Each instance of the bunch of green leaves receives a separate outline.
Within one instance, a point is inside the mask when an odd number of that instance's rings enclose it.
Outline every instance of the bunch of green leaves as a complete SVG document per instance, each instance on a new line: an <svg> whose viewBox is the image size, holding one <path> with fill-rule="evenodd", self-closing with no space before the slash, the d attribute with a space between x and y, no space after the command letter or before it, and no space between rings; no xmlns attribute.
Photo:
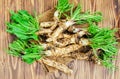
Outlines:
<svg viewBox="0 0 120 79"><path fill-rule="evenodd" d="M71 8L70 15L71 20L78 20L81 12L81 6L79 4L75 10L74 9L74 4Z"/></svg>
<svg viewBox="0 0 120 79"><path fill-rule="evenodd" d="M56 7L57 10L60 14L61 17L61 13L62 14L69 11L70 10L72 5L69 3L69 0L58 0L58 3Z"/></svg>
<svg viewBox="0 0 120 79"><path fill-rule="evenodd" d="M113 59L114 61L114 56L117 55L118 50L117 50L116 46L117 42L115 38L115 34L116 30L112 30L108 28L100 28L96 25L92 24L88 27L88 32L91 34L90 38L91 44L90 45L93 49L95 56L97 56L101 61L103 65L109 69L111 69L115 68L115 67L112 62ZM99 56L97 53L99 49L103 51L101 51Z"/></svg>
<svg viewBox="0 0 120 79"><path fill-rule="evenodd" d="M8 54L10 54L14 56L20 57L22 55L25 48L28 47L27 43L25 41L19 40L15 40L17 41L13 41L13 42L9 44L9 47L10 51L9 49Z"/></svg>
<svg viewBox="0 0 120 79"><path fill-rule="evenodd" d="M92 15L89 11L82 13L81 10L81 6L79 5L75 8L76 7L72 4L70 4L68 0L58 0L58 4L56 8L57 8L57 9L60 13L60 17L62 13L69 19L67 20L72 20L78 24L90 23L95 22L100 22L102 20L102 16L100 12L96 12L93 14ZM70 16L64 13L69 11L70 12Z"/></svg>
<svg viewBox="0 0 120 79"><path fill-rule="evenodd" d="M92 14L89 12L84 12L86 13L79 14L79 15L76 19L75 17L75 22L76 20L77 24L80 24L89 23L89 24L94 22L98 22L102 21L102 14L100 12L96 12Z"/></svg>
<svg viewBox="0 0 120 79"><path fill-rule="evenodd" d="M38 40L38 36L34 33L39 30L39 24L36 18L29 14L27 11L23 10L20 10L16 13L12 11L10 11L11 17L10 16L11 22L8 22L7 25L7 32L8 32L15 35L20 39L26 40L31 39Z"/></svg>
<svg viewBox="0 0 120 79"><path fill-rule="evenodd" d="M10 54L14 56L21 57L23 61L29 64L31 64L35 61L41 58L41 54L43 50L43 47L40 45L39 45L25 41L21 40L15 40L17 41L13 41L10 45L9 43L9 47L8 54Z"/></svg>
<svg viewBox="0 0 120 79"><path fill-rule="evenodd" d="M102 14L100 12L96 12L93 14L92 15L89 11L82 13L81 11L81 7L79 4L75 10L72 9L74 8L71 8L70 16L71 20L75 21L77 24L91 23L94 22L100 22L102 19Z"/></svg>

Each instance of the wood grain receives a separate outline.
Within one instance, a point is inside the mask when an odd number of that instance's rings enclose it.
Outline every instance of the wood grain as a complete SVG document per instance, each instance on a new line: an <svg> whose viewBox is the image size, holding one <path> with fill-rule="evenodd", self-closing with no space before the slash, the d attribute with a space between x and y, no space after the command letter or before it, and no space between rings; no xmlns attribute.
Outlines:
<svg viewBox="0 0 120 79"><path fill-rule="evenodd" d="M53 73L48 73L44 71L43 67L39 63L35 63L31 65L29 65L23 62L19 59L15 57L10 56L5 52L7 47L8 47L8 43L10 43L14 37L6 33L6 29L5 22L11 20L9 19L10 15L9 12L10 10L14 10L16 11L22 9L24 9L28 11L32 14L35 12L38 14L43 13L43 12L48 10L55 6L57 2L57 0L0 0L0 79L120 79L120 54L118 54L117 59L114 63L118 66L119 69L114 72L110 72L103 67L101 66L95 65L92 63L85 61L74 60L73 62L69 63L69 65L68 66L73 69L74 73L71 75L67 75L59 71L59 72L57 71ZM87 11L88 10L91 12L100 11L103 13L104 19L99 25L100 27L119 28L120 28L120 0L78 0L78 2L82 5L83 11ZM120 37L120 30L117 34L117 37Z"/></svg>

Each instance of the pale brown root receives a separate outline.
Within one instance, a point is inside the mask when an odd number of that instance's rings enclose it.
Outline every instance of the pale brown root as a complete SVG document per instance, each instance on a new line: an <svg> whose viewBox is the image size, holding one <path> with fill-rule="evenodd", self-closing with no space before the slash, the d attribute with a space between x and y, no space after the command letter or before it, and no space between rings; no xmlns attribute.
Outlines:
<svg viewBox="0 0 120 79"><path fill-rule="evenodd" d="M51 43L44 43L42 44L41 44L45 50L48 49L55 48L55 46Z"/></svg>
<svg viewBox="0 0 120 79"><path fill-rule="evenodd" d="M82 37L84 35L88 35L88 32L83 30L80 30L80 31L76 33L71 35L72 34L67 34L61 33L57 38L57 39L66 38L70 38L74 35L75 37L75 35L79 37Z"/></svg>
<svg viewBox="0 0 120 79"><path fill-rule="evenodd" d="M45 63L45 66L48 72L54 72L59 70L55 68L47 65Z"/></svg>
<svg viewBox="0 0 120 79"><path fill-rule="evenodd" d="M58 47L62 47L72 44L77 44L79 40L77 37L77 34L73 34L75 35L72 35L68 38L58 39L57 42L55 42Z"/></svg>
<svg viewBox="0 0 120 79"><path fill-rule="evenodd" d="M81 38L79 42L80 45L85 46L90 45L90 40L83 38Z"/></svg>
<svg viewBox="0 0 120 79"><path fill-rule="evenodd" d="M77 34L73 34L73 35L66 35L66 37L65 37L65 35L64 36L61 35L61 37L62 39L58 39L57 42L54 42L58 47L63 47L71 44L79 44L80 39L78 39L87 33L85 31L80 31L80 32L78 32ZM60 37L59 38L60 38ZM63 37L63 38L62 37ZM66 38L67 37L67 38ZM79 37L79 38L78 38Z"/></svg>
<svg viewBox="0 0 120 79"><path fill-rule="evenodd" d="M88 35L88 32L84 30L82 30L77 33L78 37L83 37L84 35Z"/></svg>
<svg viewBox="0 0 120 79"><path fill-rule="evenodd" d="M56 21L55 20L54 25L51 25L53 26L49 29L53 30L57 27L58 23L58 21Z"/></svg>
<svg viewBox="0 0 120 79"><path fill-rule="evenodd" d="M41 28L47 28L52 26L56 23L54 22L50 21L52 22L41 22L40 25Z"/></svg>
<svg viewBox="0 0 120 79"><path fill-rule="evenodd" d="M75 23L72 21L66 21L68 22L60 23L58 28L54 31L50 38L49 37L46 41L48 42L55 41L60 34L65 30L66 30Z"/></svg>
<svg viewBox="0 0 120 79"><path fill-rule="evenodd" d="M53 31L49 29L41 29L43 30L39 30L39 31L35 33L38 35L50 33Z"/></svg>
<svg viewBox="0 0 120 79"><path fill-rule="evenodd" d="M89 25L87 24L84 24L80 25L74 25L68 28L68 31L74 33L76 33L80 31L86 31L86 27L87 29Z"/></svg>
<svg viewBox="0 0 120 79"><path fill-rule="evenodd" d="M90 55L91 55L92 52L89 50L89 51L85 53L83 52L78 51L72 52L62 56L63 57L72 57L74 59L84 60L88 60Z"/></svg>
<svg viewBox="0 0 120 79"><path fill-rule="evenodd" d="M37 61L40 62L41 65L46 72L48 72L49 71L47 67L46 68L46 64L45 64L41 61Z"/></svg>
<svg viewBox="0 0 120 79"><path fill-rule="evenodd" d="M72 27L68 28L68 31L72 33L77 33L81 31L86 31L86 29L84 28L77 28L74 26L70 26Z"/></svg>
<svg viewBox="0 0 120 79"><path fill-rule="evenodd" d="M74 32L76 29L76 32L75 33L80 31L80 28L75 28L75 26L71 26L73 27L69 27L68 30L70 32Z"/></svg>
<svg viewBox="0 0 120 79"><path fill-rule="evenodd" d="M82 46L83 45L74 44L76 45L70 45L65 47L59 48L55 47L57 48L45 51L45 54L48 56L60 56L66 54L67 54L76 50L80 49Z"/></svg>
<svg viewBox="0 0 120 79"><path fill-rule="evenodd" d="M49 56L51 57L46 57L50 60L54 60L55 61L66 65L67 64L74 59L71 58L69 58L67 57L68 58L63 57L59 57ZM48 72L54 72L59 70L51 66L49 66L45 64L46 70L48 70Z"/></svg>
<svg viewBox="0 0 120 79"><path fill-rule="evenodd" d="M57 9L54 13L54 18L52 19L59 21L59 11Z"/></svg>
<svg viewBox="0 0 120 79"><path fill-rule="evenodd" d="M60 35L58 34L61 34L63 32L64 28L64 26L62 27L63 26L59 26L53 33L50 38L49 38L45 41L50 42L52 41L57 39L56 38Z"/></svg>
<svg viewBox="0 0 120 79"><path fill-rule="evenodd" d="M66 54L67 54L76 50L80 49L81 47L89 45L90 43L88 39L81 38L79 42L79 44L75 44L64 47L59 48L57 47L54 49L49 50L45 51L45 54L48 56L60 56Z"/></svg>
<svg viewBox="0 0 120 79"><path fill-rule="evenodd" d="M42 58L42 62L49 66L53 67L59 70L65 72L63 73L72 74L70 73L74 72L65 65L61 63L57 62L53 60L50 60L47 58L43 59Z"/></svg>
<svg viewBox="0 0 120 79"><path fill-rule="evenodd" d="M64 34L63 33L59 35L57 39L66 38L70 38L71 36L72 35Z"/></svg>
<svg viewBox="0 0 120 79"><path fill-rule="evenodd" d="M64 47L71 44L76 44L77 43L77 39L76 38L73 38L69 39L65 39L62 44L62 42L56 42L56 45L59 47Z"/></svg>
<svg viewBox="0 0 120 79"><path fill-rule="evenodd" d="M63 23L66 21L65 19L61 20L59 18L59 11L56 10L54 14L54 17L53 18L55 22L54 21L54 25L49 29L54 30L56 28L60 21Z"/></svg>

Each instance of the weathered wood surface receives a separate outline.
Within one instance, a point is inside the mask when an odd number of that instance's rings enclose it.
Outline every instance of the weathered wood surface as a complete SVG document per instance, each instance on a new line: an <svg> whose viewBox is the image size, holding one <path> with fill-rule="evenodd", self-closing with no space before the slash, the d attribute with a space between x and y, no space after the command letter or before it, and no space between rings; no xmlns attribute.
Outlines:
<svg viewBox="0 0 120 79"><path fill-rule="evenodd" d="M35 11L38 13L42 13L47 10L55 6L57 2L57 0L0 0L0 79L120 79L120 53L117 57L117 60L114 62L119 69L114 72L109 72L104 68L101 66L95 65L86 61L82 61L76 60L70 63L69 65L74 71L75 72L71 75L67 75L61 72L50 73L46 73L43 69L40 64L36 63L32 64L33 65L28 65L23 62L19 59L8 55L8 54L5 53L7 46L8 48L8 43L12 41L12 36L5 32L6 29L5 22L10 20L9 19L10 15L9 14L9 10L18 10L23 9L28 10L31 14L34 10ZM104 27L108 26L111 28L116 28L120 27L120 0L78 0L82 5L83 11L89 10L92 12L96 11L100 11L103 13L104 19L100 24L99 22L100 27ZM120 32L118 33L119 35L120 33Z"/></svg>

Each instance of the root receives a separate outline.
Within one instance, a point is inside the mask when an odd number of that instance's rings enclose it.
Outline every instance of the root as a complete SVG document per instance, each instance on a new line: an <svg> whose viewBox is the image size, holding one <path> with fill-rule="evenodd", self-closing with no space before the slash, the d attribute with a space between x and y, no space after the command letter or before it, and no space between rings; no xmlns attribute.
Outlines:
<svg viewBox="0 0 120 79"><path fill-rule="evenodd" d="M58 28L52 33L51 37L46 40L48 42L55 41L60 34L64 31L68 29L68 27L69 27L75 23L71 21L66 21L68 22L60 23Z"/></svg>
<svg viewBox="0 0 120 79"><path fill-rule="evenodd" d="M74 72L65 65L61 63L57 62L53 60L50 60L46 58L41 60L43 61L42 62L47 65L55 68L68 74L72 74L70 73Z"/></svg>
<svg viewBox="0 0 120 79"><path fill-rule="evenodd" d="M45 54L48 56L60 56L66 54L67 54L76 50L77 50L82 47L82 45L74 44L76 45L71 45L61 48L57 48L45 51Z"/></svg>
<svg viewBox="0 0 120 79"><path fill-rule="evenodd" d="M41 28L47 28L52 26L56 23L52 22L41 22L40 25Z"/></svg>
<svg viewBox="0 0 120 79"><path fill-rule="evenodd" d="M52 32L52 30L48 29L43 29L35 33L38 35L47 34Z"/></svg>

